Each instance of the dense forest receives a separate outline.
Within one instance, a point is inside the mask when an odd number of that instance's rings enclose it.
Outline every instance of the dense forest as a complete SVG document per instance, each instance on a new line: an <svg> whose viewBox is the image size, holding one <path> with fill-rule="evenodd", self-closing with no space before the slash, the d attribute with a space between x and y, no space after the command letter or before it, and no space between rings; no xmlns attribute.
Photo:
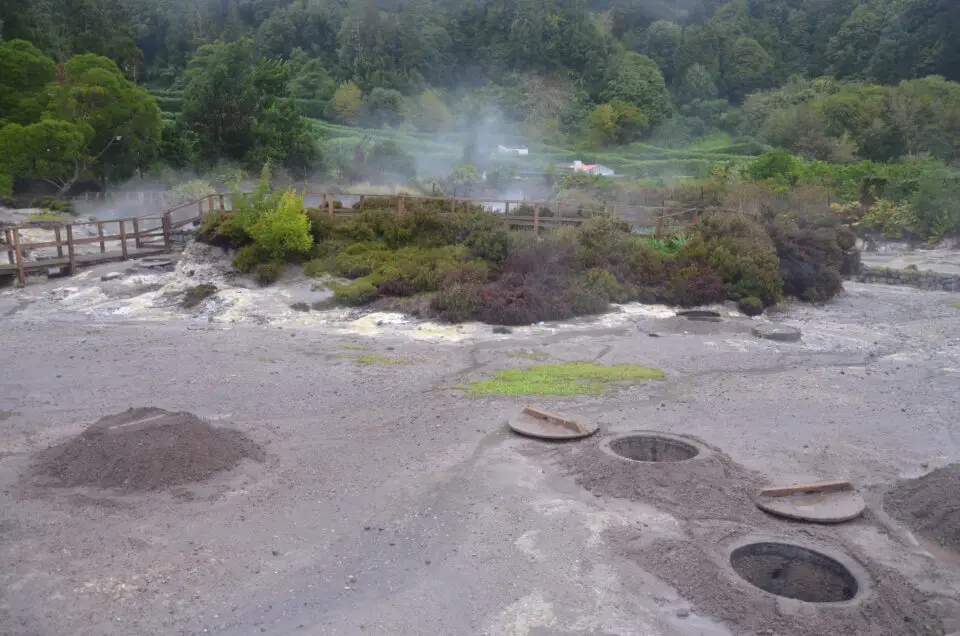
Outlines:
<svg viewBox="0 0 960 636"><path fill-rule="evenodd" d="M673 173L701 180L718 171L713 160L760 154L775 147L790 153L788 160L766 157L752 175L779 166L776 178L796 184L825 162L862 175L895 163L910 163L899 172L931 173L948 192L955 186L960 142L960 5L954 0L544 0L448 0L38 0L26 4L0 3L0 192L28 182L51 182L62 195L82 181L104 185L169 169L205 174L225 163L256 173L267 162L296 179L321 174L344 181L416 178L418 169L409 152L393 141L361 136L347 148L327 138L333 126L407 131L412 134L457 137L463 156L444 163L446 188L477 178L485 170L498 183L513 177L488 165L478 148L491 126L520 143L617 159L617 152L687 147L718 133L726 142L717 154L697 154ZM642 162L621 163L628 177L651 177ZM660 161L681 156L676 153L649 155Z"/></svg>

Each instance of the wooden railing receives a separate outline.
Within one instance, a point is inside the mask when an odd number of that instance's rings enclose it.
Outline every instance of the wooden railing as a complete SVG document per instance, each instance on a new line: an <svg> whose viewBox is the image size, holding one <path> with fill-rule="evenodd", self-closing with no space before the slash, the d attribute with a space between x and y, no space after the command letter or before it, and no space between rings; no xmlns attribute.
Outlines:
<svg viewBox="0 0 960 636"><path fill-rule="evenodd" d="M66 268L69 274L74 274L79 266L132 259L170 251L176 230L199 221L205 213L210 211L215 202L208 197L167 211L160 216L133 217L120 219L67 223L40 222L3 229L3 240L0 244L0 276L14 274L19 285L25 284L27 272ZM56 256L35 260L26 259L30 252L42 249L55 250ZM52 240L34 241L26 240L25 232L48 232L53 234ZM81 228L96 228L96 234L81 232ZM84 246L98 245L100 250L85 251Z"/></svg>
<svg viewBox="0 0 960 636"><path fill-rule="evenodd" d="M14 274L19 285L25 284L27 272L64 268L72 275L79 266L130 259L170 251L176 230L190 224L196 224L209 212L230 212L233 208L231 194L214 194L167 210L160 215L62 224L41 222L4 229L3 241L0 245L0 276ZM341 192L305 193L307 200L318 200L317 208L332 216L348 216L361 214L371 201L387 199L396 214L405 215L410 204L426 201L442 201L444 210L455 213L464 206L478 206L501 213L508 229L531 229L538 234L543 229L578 225L595 215L617 216L628 222L632 229L652 229L653 236L661 237L670 233L672 228L696 221L698 210L668 206L666 201L660 206L631 206L616 204L577 204L568 202L492 199L470 197L408 196ZM44 230L53 233L53 240L30 242L24 240L24 231ZM29 252L40 249L55 249L57 255L39 260L27 260ZM78 227L96 227L96 235L78 236ZM89 252L79 249L88 245L98 245L100 249ZM345 201L355 201L345 207Z"/></svg>

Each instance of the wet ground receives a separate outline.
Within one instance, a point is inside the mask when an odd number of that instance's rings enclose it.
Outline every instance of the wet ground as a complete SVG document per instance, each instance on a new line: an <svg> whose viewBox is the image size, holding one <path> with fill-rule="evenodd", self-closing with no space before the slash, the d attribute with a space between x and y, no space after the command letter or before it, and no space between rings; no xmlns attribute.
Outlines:
<svg viewBox="0 0 960 636"><path fill-rule="evenodd" d="M720 323L680 321L666 308L625 307L596 320L494 333L489 327L425 325L393 316L293 312L296 294L318 294L305 283L263 292L234 281L222 298L191 312L176 307L178 289L222 275L192 260L193 272L129 272L121 280L99 281L110 267L0 295L4 332L0 409L0 634L400 634L578 636L861 633L866 634L941 634L959 629L960 570L952 553L932 553L881 510L885 486L960 459L960 308L960 295L856 284L824 308L792 304L768 318L803 329L801 343L761 341L749 333L755 321L732 315ZM125 494L89 489L35 490L20 481L32 453L73 436L101 417L133 406L183 410L241 430L263 446L268 456L198 485L147 494ZM548 361L628 362L662 368L667 379L625 387L605 396L531 400L552 411L602 418L600 435L560 447L510 435L503 423L531 399L466 396L456 387L504 368L531 365L533 355ZM864 589L851 603L817 605L777 600L737 578L728 567L728 550L754 535L787 539L838 554L856 564ZM716 470L690 467L727 505L696 497L696 482L629 488L630 464L616 468L617 489L595 483L599 446L607 436L641 429L695 436L712 449ZM835 527L813 527L767 517L748 506L755 485L838 479L862 486L870 509L863 519Z"/></svg>

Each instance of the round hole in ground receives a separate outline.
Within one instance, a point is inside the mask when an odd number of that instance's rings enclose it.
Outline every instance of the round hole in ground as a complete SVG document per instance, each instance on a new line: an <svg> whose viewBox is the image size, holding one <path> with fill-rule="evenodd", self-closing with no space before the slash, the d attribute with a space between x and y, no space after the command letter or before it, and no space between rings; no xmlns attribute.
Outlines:
<svg viewBox="0 0 960 636"><path fill-rule="evenodd" d="M819 552L796 545L773 542L758 542L738 547L730 554L730 563L736 573L751 584L767 592L779 596L814 603L828 603L850 601L858 594L859 586L856 577L840 562Z"/></svg>
<svg viewBox="0 0 960 636"><path fill-rule="evenodd" d="M610 451L619 456L630 460L644 462L675 462L689 460L699 455L699 450L696 446L674 439L656 435L646 434L622 436L610 442L609 447Z"/></svg>

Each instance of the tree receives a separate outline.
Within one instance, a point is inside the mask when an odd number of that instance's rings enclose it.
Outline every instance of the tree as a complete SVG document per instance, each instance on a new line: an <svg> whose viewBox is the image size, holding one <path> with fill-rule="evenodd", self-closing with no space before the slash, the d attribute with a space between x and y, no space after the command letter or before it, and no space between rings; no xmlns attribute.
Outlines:
<svg viewBox="0 0 960 636"><path fill-rule="evenodd" d="M338 87L334 94L332 104L332 113L335 118L342 123L353 125L357 124L359 111L362 104L363 97L362 92L357 85L352 82L345 82Z"/></svg>
<svg viewBox="0 0 960 636"><path fill-rule="evenodd" d="M224 158L242 162L250 168L256 168L269 161L282 166L298 176L306 176L317 157L318 151L307 124L300 116L294 102L284 98L289 79L288 67L282 61L265 59L258 55L248 38L229 43L219 42L203 47L191 62L186 77L183 108L176 124L179 133L189 139L191 162L201 167L207 167Z"/></svg>
<svg viewBox="0 0 960 636"><path fill-rule="evenodd" d="M675 71L676 57L682 41L682 28L675 23L664 20L656 20L647 30L644 46L644 53L658 64L667 83L672 85L676 74Z"/></svg>
<svg viewBox="0 0 960 636"><path fill-rule="evenodd" d="M735 42L724 65L722 73L723 83L727 94L732 101L741 102L747 93L769 86L772 79L771 72L774 66L774 60L756 40L748 37L740 37Z"/></svg>
<svg viewBox="0 0 960 636"><path fill-rule="evenodd" d="M676 90L677 101L682 104L687 104L697 100L708 101L716 99L718 91L712 75L704 66L695 63L686 70Z"/></svg>
<svg viewBox="0 0 960 636"><path fill-rule="evenodd" d="M104 57L87 54L72 57L63 67L62 77L51 85L49 102L44 117L90 127L94 134L87 136L83 164L76 178L93 169L103 181L108 178L125 179L152 164L159 148L161 129L160 111L153 97L127 80L113 61ZM61 186L64 193L72 185L72 181Z"/></svg>
<svg viewBox="0 0 960 636"><path fill-rule="evenodd" d="M587 144L594 147L601 147L611 145L624 145L636 140L648 125L648 120L641 111L634 106L620 100L615 100L610 103L597 106L587 119L585 126L585 132Z"/></svg>
<svg viewBox="0 0 960 636"><path fill-rule="evenodd" d="M362 107L363 120L368 125L379 127L386 125L395 126L402 122L403 116L403 97L401 93L393 89L387 89L380 87L375 87L363 102Z"/></svg>
<svg viewBox="0 0 960 636"><path fill-rule="evenodd" d="M95 134L93 128L85 124L76 124L65 121L47 119L27 126L9 124L0 129L0 149L7 163L6 170L8 174L43 180L57 187L60 195L64 195L99 157L89 155L88 145Z"/></svg>
<svg viewBox="0 0 960 636"><path fill-rule="evenodd" d="M481 176L476 166L469 164L459 164L452 171L447 180L453 189L452 196L461 196L469 194L476 184L481 180Z"/></svg>
<svg viewBox="0 0 960 636"><path fill-rule="evenodd" d="M429 90L420 95L412 112L407 115L419 130L425 132L446 132L452 129L455 123L453 116L437 91Z"/></svg>
<svg viewBox="0 0 960 636"><path fill-rule="evenodd" d="M601 94L601 99L606 102L618 100L631 104L638 108L648 120L649 125L655 126L672 114L672 108L662 73L655 62L649 58L633 52L625 52L613 67L606 89Z"/></svg>
<svg viewBox="0 0 960 636"><path fill-rule="evenodd" d="M46 86L55 79L55 67L53 62L31 43L21 40L14 40L7 42L0 41L0 124L4 121L22 124L29 124L39 120L47 102Z"/></svg>

